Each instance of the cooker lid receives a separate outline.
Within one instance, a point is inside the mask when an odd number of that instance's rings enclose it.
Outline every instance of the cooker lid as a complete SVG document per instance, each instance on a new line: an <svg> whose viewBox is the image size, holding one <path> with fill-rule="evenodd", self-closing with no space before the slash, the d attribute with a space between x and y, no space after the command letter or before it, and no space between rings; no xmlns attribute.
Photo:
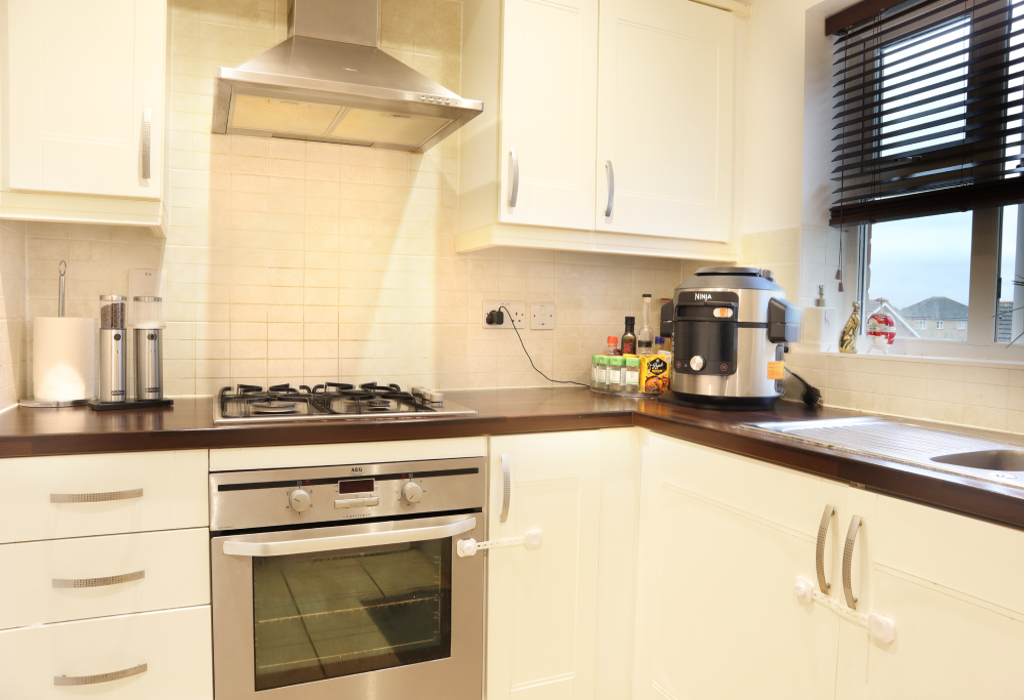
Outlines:
<svg viewBox="0 0 1024 700"><path fill-rule="evenodd" d="M684 281L677 289L692 289L696 290L705 289L750 289L777 292L782 292L782 288L774 281L774 276L771 270L753 267L727 266L711 266L698 269L695 274Z"/></svg>

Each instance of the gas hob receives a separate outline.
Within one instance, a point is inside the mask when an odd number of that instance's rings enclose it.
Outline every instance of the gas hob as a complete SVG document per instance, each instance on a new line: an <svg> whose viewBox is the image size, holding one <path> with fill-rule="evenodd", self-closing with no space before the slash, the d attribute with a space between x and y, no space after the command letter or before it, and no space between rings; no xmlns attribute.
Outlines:
<svg viewBox="0 0 1024 700"><path fill-rule="evenodd" d="M266 390L259 386L240 384L234 388L225 386L213 400L214 423L219 425L243 423L324 420L416 420L476 416L476 411L451 402L445 402L443 393L421 387L413 387L408 393L396 384L365 383L358 386L337 382L327 382L310 387L305 385L294 388L287 384L271 386Z"/></svg>

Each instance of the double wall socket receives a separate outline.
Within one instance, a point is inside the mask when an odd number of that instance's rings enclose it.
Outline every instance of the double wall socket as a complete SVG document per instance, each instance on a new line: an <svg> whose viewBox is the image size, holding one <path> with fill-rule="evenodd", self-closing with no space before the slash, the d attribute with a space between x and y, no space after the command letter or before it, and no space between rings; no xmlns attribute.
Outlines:
<svg viewBox="0 0 1024 700"><path fill-rule="evenodd" d="M524 328L526 323L526 303L522 301L490 300L484 300L482 306L482 324L484 328L513 328L513 322L516 328ZM502 323L488 323L489 312L502 310L503 316Z"/></svg>

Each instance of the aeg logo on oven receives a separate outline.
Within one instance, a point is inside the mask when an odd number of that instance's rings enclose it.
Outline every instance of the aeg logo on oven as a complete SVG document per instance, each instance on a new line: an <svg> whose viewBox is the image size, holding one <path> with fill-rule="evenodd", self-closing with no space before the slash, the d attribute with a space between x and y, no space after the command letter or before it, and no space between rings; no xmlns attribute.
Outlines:
<svg viewBox="0 0 1024 700"><path fill-rule="evenodd" d="M363 473L363 467L361 466L355 466L351 467L351 473L355 474L359 474Z"/></svg>

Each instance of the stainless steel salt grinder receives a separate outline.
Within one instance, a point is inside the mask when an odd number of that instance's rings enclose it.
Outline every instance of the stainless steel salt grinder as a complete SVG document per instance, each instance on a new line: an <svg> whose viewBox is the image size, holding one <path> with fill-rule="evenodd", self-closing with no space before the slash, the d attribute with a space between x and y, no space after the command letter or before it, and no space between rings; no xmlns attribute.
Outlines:
<svg viewBox="0 0 1024 700"><path fill-rule="evenodd" d="M105 295L100 297L101 304L99 340L100 344L100 373L99 402L120 403L127 401L127 365L126 296Z"/></svg>
<svg viewBox="0 0 1024 700"><path fill-rule="evenodd" d="M164 327L161 298L153 296L137 296L132 299L132 319L135 362L135 399L141 401L163 399L162 352L162 331Z"/></svg>

